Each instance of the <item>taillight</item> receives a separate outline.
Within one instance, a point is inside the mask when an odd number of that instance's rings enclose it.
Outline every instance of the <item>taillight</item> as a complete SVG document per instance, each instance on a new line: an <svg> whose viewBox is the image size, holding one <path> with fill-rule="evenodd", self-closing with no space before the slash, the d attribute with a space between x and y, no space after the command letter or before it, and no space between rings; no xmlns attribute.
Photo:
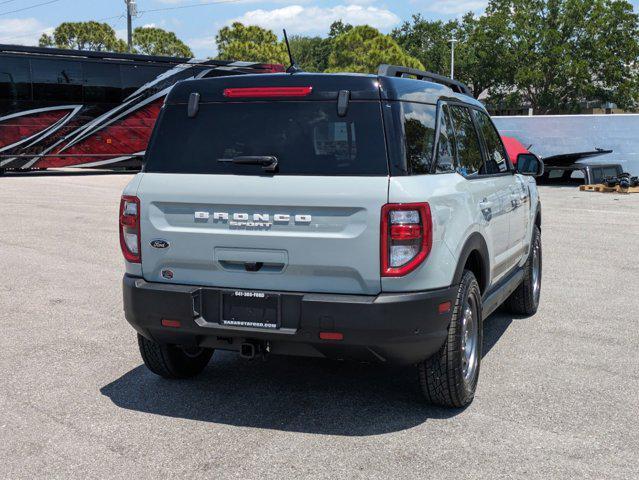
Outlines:
<svg viewBox="0 0 639 480"><path fill-rule="evenodd" d="M428 203L414 203L410 204L387 204L382 207L381 232L381 275L385 277L396 277L403 276L414 270L427 258L432 246L432 221L430 208Z"/></svg>
<svg viewBox="0 0 639 480"><path fill-rule="evenodd" d="M300 87L259 87L237 88L228 88L223 91L223 95L228 98L262 98L285 97L304 97L310 95L312 91L312 86L302 86Z"/></svg>
<svg viewBox="0 0 639 480"><path fill-rule="evenodd" d="M120 205L119 224L120 245L125 259L131 263L141 263L140 238L140 202L138 198L134 196L122 196Z"/></svg>

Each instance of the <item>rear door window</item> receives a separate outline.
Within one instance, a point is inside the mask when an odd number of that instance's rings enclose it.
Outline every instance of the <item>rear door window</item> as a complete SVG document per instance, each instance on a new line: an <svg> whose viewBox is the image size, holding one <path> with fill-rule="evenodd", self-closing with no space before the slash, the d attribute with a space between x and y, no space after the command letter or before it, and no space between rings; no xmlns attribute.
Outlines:
<svg viewBox="0 0 639 480"><path fill-rule="evenodd" d="M468 108L457 105L451 105L450 108L455 131L457 155L457 171L464 176L469 176L478 175L483 166L483 161L479 138L470 112Z"/></svg>
<svg viewBox="0 0 639 480"><path fill-rule="evenodd" d="M256 165L238 165L231 162L235 157L274 156L278 159L278 175L388 175L388 168L380 103L376 102L351 102L346 116L338 117L336 102L290 102L235 102L202 104L196 118L188 118L186 105L169 105L164 109L148 150L145 171L150 172L220 174L263 174L262 168Z"/></svg>
<svg viewBox="0 0 639 480"><path fill-rule="evenodd" d="M436 116L436 107L432 105L404 102L402 102L403 123L407 163L410 172L415 175L430 173L432 162L435 136Z"/></svg>
<svg viewBox="0 0 639 480"><path fill-rule="evenodd" d="M455 171L455 138L449 111L448 105L444 104L441 107L439 118L439 139L437 151L437 158L436 173L451 173Z"/></svg>

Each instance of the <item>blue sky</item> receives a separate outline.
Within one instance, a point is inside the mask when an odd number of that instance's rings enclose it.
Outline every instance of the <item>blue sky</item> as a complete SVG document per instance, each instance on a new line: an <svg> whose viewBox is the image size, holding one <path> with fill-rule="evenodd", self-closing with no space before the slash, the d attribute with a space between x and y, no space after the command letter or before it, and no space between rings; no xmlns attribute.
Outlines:
<svg viewBox="0 0 639 480"><path fill-rule="evenodd" d="M291 33L314 35L324 35L332 21L340 19L353 24L369 23L386 33L416 12L430 19L444 19L453 18L471 10L481 14L487 2L483 0L275 0L268 1L252 0L137 0L139 15L134 21L134 26L153 25L173 31L190 46L198 57L213 56L216 51L214 37L219 28L235 20L267 27L279 32L285 27ZM123 15L125 9L124 0L0 0L0 43L35 44L42 32L49 32L62 21L100 20L111 24L121 38L125 36L126 21ZM639 0L632 0L636 10Z"/></svg>

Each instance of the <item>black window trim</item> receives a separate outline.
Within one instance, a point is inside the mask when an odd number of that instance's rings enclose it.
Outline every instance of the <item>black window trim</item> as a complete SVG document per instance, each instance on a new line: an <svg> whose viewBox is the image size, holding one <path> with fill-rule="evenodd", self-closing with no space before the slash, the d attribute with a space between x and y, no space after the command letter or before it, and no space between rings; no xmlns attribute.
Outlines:
<svg viewBox="0 0 639 480"><path fill-rule="evenodd" d="M475 110L482 113L486 113L482 109L475 105L469 104L456 99L440 99L437 104L436 127L433 159L431 167L431 174L437 174L436 169L438 158L438 152L440 137L440 117L443 113L443 105L465 107L471 110ZM483 174L479 173L475 175L466 177L457 172L453 172L468 180L473 180L487 178L507 176L511 176L516 173L500 135L498 135L503 148L506 154L508 169L506 172L502 172L490 174L485 173ZM476 133L478 137L482 154L482 158L485 165L487 156L487 148L476 118L471 111L471 117ZM494 128L498 131L489 115L487 115ZM453 134L456 144L456 133L453 127ZM455 147L455 155L457 158L457 152Z"/></svg>

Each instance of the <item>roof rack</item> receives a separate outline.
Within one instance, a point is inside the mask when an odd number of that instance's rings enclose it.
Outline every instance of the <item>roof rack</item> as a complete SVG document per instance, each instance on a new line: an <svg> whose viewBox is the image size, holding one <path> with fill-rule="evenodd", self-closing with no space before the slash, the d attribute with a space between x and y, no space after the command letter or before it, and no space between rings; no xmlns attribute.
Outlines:
<svg viewBox="0 0 639 480"><path fill-rule="evenodd" d="M407 76L414 77L420 80L430 81L436 83L442 84L451 88L454 92L473 97L472 91L470 89L467 85L454 79L430 72L407 67L384 64L381 64L378 70L378 76L403 77Z"/></svg>
<svg viewBox="0 0 639 480"><path fill-rule="evenodd" d="M99 59L114 59L177 64L186 62L190 59L181 57L155 56L109 52L86 51L78 50L24 46L18 45L10 45L0 44L0 52L15 53L26 53L59 56L92 58Z"/></svg>

